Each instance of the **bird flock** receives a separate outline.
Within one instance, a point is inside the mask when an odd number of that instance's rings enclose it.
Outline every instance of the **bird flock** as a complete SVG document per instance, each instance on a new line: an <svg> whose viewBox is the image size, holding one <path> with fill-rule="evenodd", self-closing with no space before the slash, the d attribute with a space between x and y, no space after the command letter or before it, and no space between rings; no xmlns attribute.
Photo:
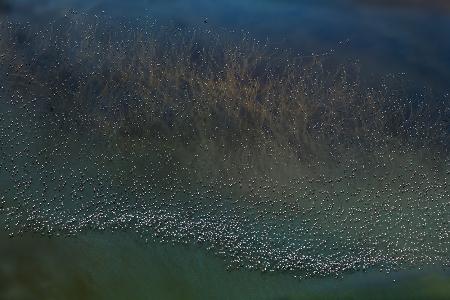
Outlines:
<svg viewBox="0 0 450 300"><path fill-rule="evenodd" d="M339 277L349 272L376 270L388 273L404 269L434 266L446 268L450 267L450 161L447 154L431 148L416 149L402 144L358 151L357 146L328 160L321 158L300 159L287 147L281 147L275 143L264 150L238 143L227 145L225 139L218 144L207 139L196 140L194 145L161 135L122 135L105 131L89 119L89 112L71 109L70 113L57 113L38 93L26 88L17 88L21 80L28 80L4 73L0 93L0 225L12 239L31 233L52 239L92 232L128 232L138 235L142 242L157 240L163 243L195 245L222 258L231 270L247 269L263 272L284 272L300 278L332 276ZM10 68L2 60L1 70ZM72 88L68 82L61 90Z"/></svg>
<svg viewBox="0 0 450 300"><path fill-rule="evenodd" d="M73 133L46 120L33 118L36 108L33 101L25 103L24 98L16 95L10 98L2 96L2 110L0 116L1 159L0 164L1 191L0 214L3 227L13 239L27 232L55 238L92 231L135 232L145 241L156 239L162 242L198 245L225 259L231 269L243 268L265 272L288 272L300 278L315 276L340 276L346 272L374 269L389 272L405 268L414 268L432 265L449 267L450 202L448 180L448 161L430 159L433 155L418 161L415 154L396 155L392 153L383 153L376 159L349 158L339 166L330 167L323 162L305 164L288 160L264 159L270 168L232 174L229 168L242 169L242 163L230 164L219 172L207 171L221 166L209 157L209 149L192 154L197 160L177 160L174 150L160 148L158 144L130 140L127 151L94 134Z"/></svg>

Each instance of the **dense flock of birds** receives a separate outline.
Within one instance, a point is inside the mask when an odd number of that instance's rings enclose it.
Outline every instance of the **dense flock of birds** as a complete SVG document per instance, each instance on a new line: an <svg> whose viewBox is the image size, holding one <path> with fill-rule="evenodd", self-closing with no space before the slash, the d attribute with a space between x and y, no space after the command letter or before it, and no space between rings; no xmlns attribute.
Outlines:
<svg viewBox="0 0 450 300"><path fill-rule="evenodd" d="M328 276L341 276L347 272L374 270L390 272L402 269L435 266L448 268L450 264L450 197L449 178L450 162L447 154L424 148L420 150L401 146L373 149L371 153L353 152L339 154L332 160L298 160L287 154L290 149L274 147L274 152L234 149L220 150L206 140L195 147L180 148L163 137L141 137L109 135L97 128L81 127L70 121L87 117L61 114L57 116L45 102L25 88L18 89L17 81L31 79L18 77L9 87L4 73L0 85L0 225L12 239L31 233L55 238L95 231L135 233L143 241L156 240L167 243L197 245L223 258L231 269L247 269L265 272L285 272L300 278ZM61 89L71 89L70 81Z"/></svg>
<svg viewBox="0 0 450 300"><path fill-rule="evenodd" d="M49 118L36 117L38 109L35 101L28 101L23 96L2 94L0 120L0 178L1 182L0 219L4 228L13 239L30 232L51 237L80 234L87 231L134 232L145 241L152 239L170 243L196 244L224 258L232 269L244 268L266 272L288 272L301 278L316 276L340 276L346 272L374 269L389 272L405 268L430 266L450 266L450 200L448 181L448 160L433 160L433 153L428 153L421 161L413 154L381 153L377 159L363 161L356 158L345 158L339 166L328 168L325 163L298 163L287 160L265 159L269 172L263 170L231 175L230 168L241 169L246 165L231 161L228 167L218 172L210 172L216 165L207 150L191 154L198 159L185 162L176 159L175 149L162 149L148 141L129 140L127 150L95 133L74 133ZM284 175L281 170L292 170Z"/></svg>

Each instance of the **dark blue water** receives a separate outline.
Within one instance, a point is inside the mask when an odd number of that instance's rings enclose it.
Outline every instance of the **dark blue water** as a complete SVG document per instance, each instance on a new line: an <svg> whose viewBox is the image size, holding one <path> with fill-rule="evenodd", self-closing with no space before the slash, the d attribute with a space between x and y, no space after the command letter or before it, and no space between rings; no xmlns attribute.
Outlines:
<svg viewBox="0 0 450 300"><path fill-rule="evenodd" d="M45 1L12 1L10 11L19 15L45 16L56 13L61 14L69 12L87 12L106 15L115 18L153 18L160 21L172 22L179 26L201 26L214 30L218 28L248 32L254 37L261 40L268 39L272 45L293 49L303 55L324 55L341 64L357 60L360 64L362 73L369 77L391 75L402 76L413 81L416 87L430 87L440 92L447 92L450 76L450 10L444 1L436 0L414 5L418 1L391 1L343 0L335 1L323 0L319 1L303 0L294 1L246 0L241 1L235 0L191 0L153 1L136 0L128 1L110 0L81 1L70 0L60 1L49 0Z"/></svg>

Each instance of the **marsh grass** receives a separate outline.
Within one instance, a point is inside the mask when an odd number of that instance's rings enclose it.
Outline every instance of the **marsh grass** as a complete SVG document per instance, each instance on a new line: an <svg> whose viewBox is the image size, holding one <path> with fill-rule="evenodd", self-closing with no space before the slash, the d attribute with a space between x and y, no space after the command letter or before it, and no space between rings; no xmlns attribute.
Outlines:
<svg viewBox="0 0 450 300"><path fill-rule="evenodd" d="M409 149L433 148L445 154L448 150L448 118L449 114L448 99L437 100L434 95L408 95L398 77L384 78L369 87L363 86L356 63L338 67L332 66L322 57L302 57L288 50L272 48L269 43L255 40L245 33L213 32L207 29L192 29L152 23L137 26L89 16L67 16L53 21L47 26L42 28L5 19L1 23L0 64L5 77L5 86L10 92L23 94L30 99L37 99L41 115L50 127L58 127L68 131L95 132L126 148L130 140L145 140L184 149L197 148L212 143L215 148L238 154L242 151L266 153L275 147L290 151L300 159L315 157L335 157L356 147L363 151L371 151L380 147L403 147Z"/></svg>

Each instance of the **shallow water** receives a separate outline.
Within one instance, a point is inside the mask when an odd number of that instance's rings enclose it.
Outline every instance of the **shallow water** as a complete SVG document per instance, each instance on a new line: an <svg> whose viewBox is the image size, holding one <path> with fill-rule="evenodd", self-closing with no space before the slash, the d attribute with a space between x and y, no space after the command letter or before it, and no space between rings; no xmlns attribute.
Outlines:
<svg viewBox="0 0 450 300"><path fill-rule="evenodd" d="M11 239L2 235L1 258L0 262L1 272L2 299L210 299L390 299L447 299L449 291L449 274L438 270L411 271L387 274L376 272L349 275L342 279L313 279L301 281L288 275L231 270L227 272L222 261L207 254L199 248L187 246L176 246L151 242L144 244L129 234L116 234L94 233L66 239L27 236L20 239Z"/></svg>
<svg viewBox="0 0 450 300"><path fill-rule="evenodd" d="M1 2L0 55L0 299L413 299L448 299L450 295L450 188L450 109L448 93L450 58L450 8L444 2L383 4L375 1L71 1L20 1ZM300 64L289 60L299 52ZM384 84L385 77L393 79L394 85Z"/></svg>

